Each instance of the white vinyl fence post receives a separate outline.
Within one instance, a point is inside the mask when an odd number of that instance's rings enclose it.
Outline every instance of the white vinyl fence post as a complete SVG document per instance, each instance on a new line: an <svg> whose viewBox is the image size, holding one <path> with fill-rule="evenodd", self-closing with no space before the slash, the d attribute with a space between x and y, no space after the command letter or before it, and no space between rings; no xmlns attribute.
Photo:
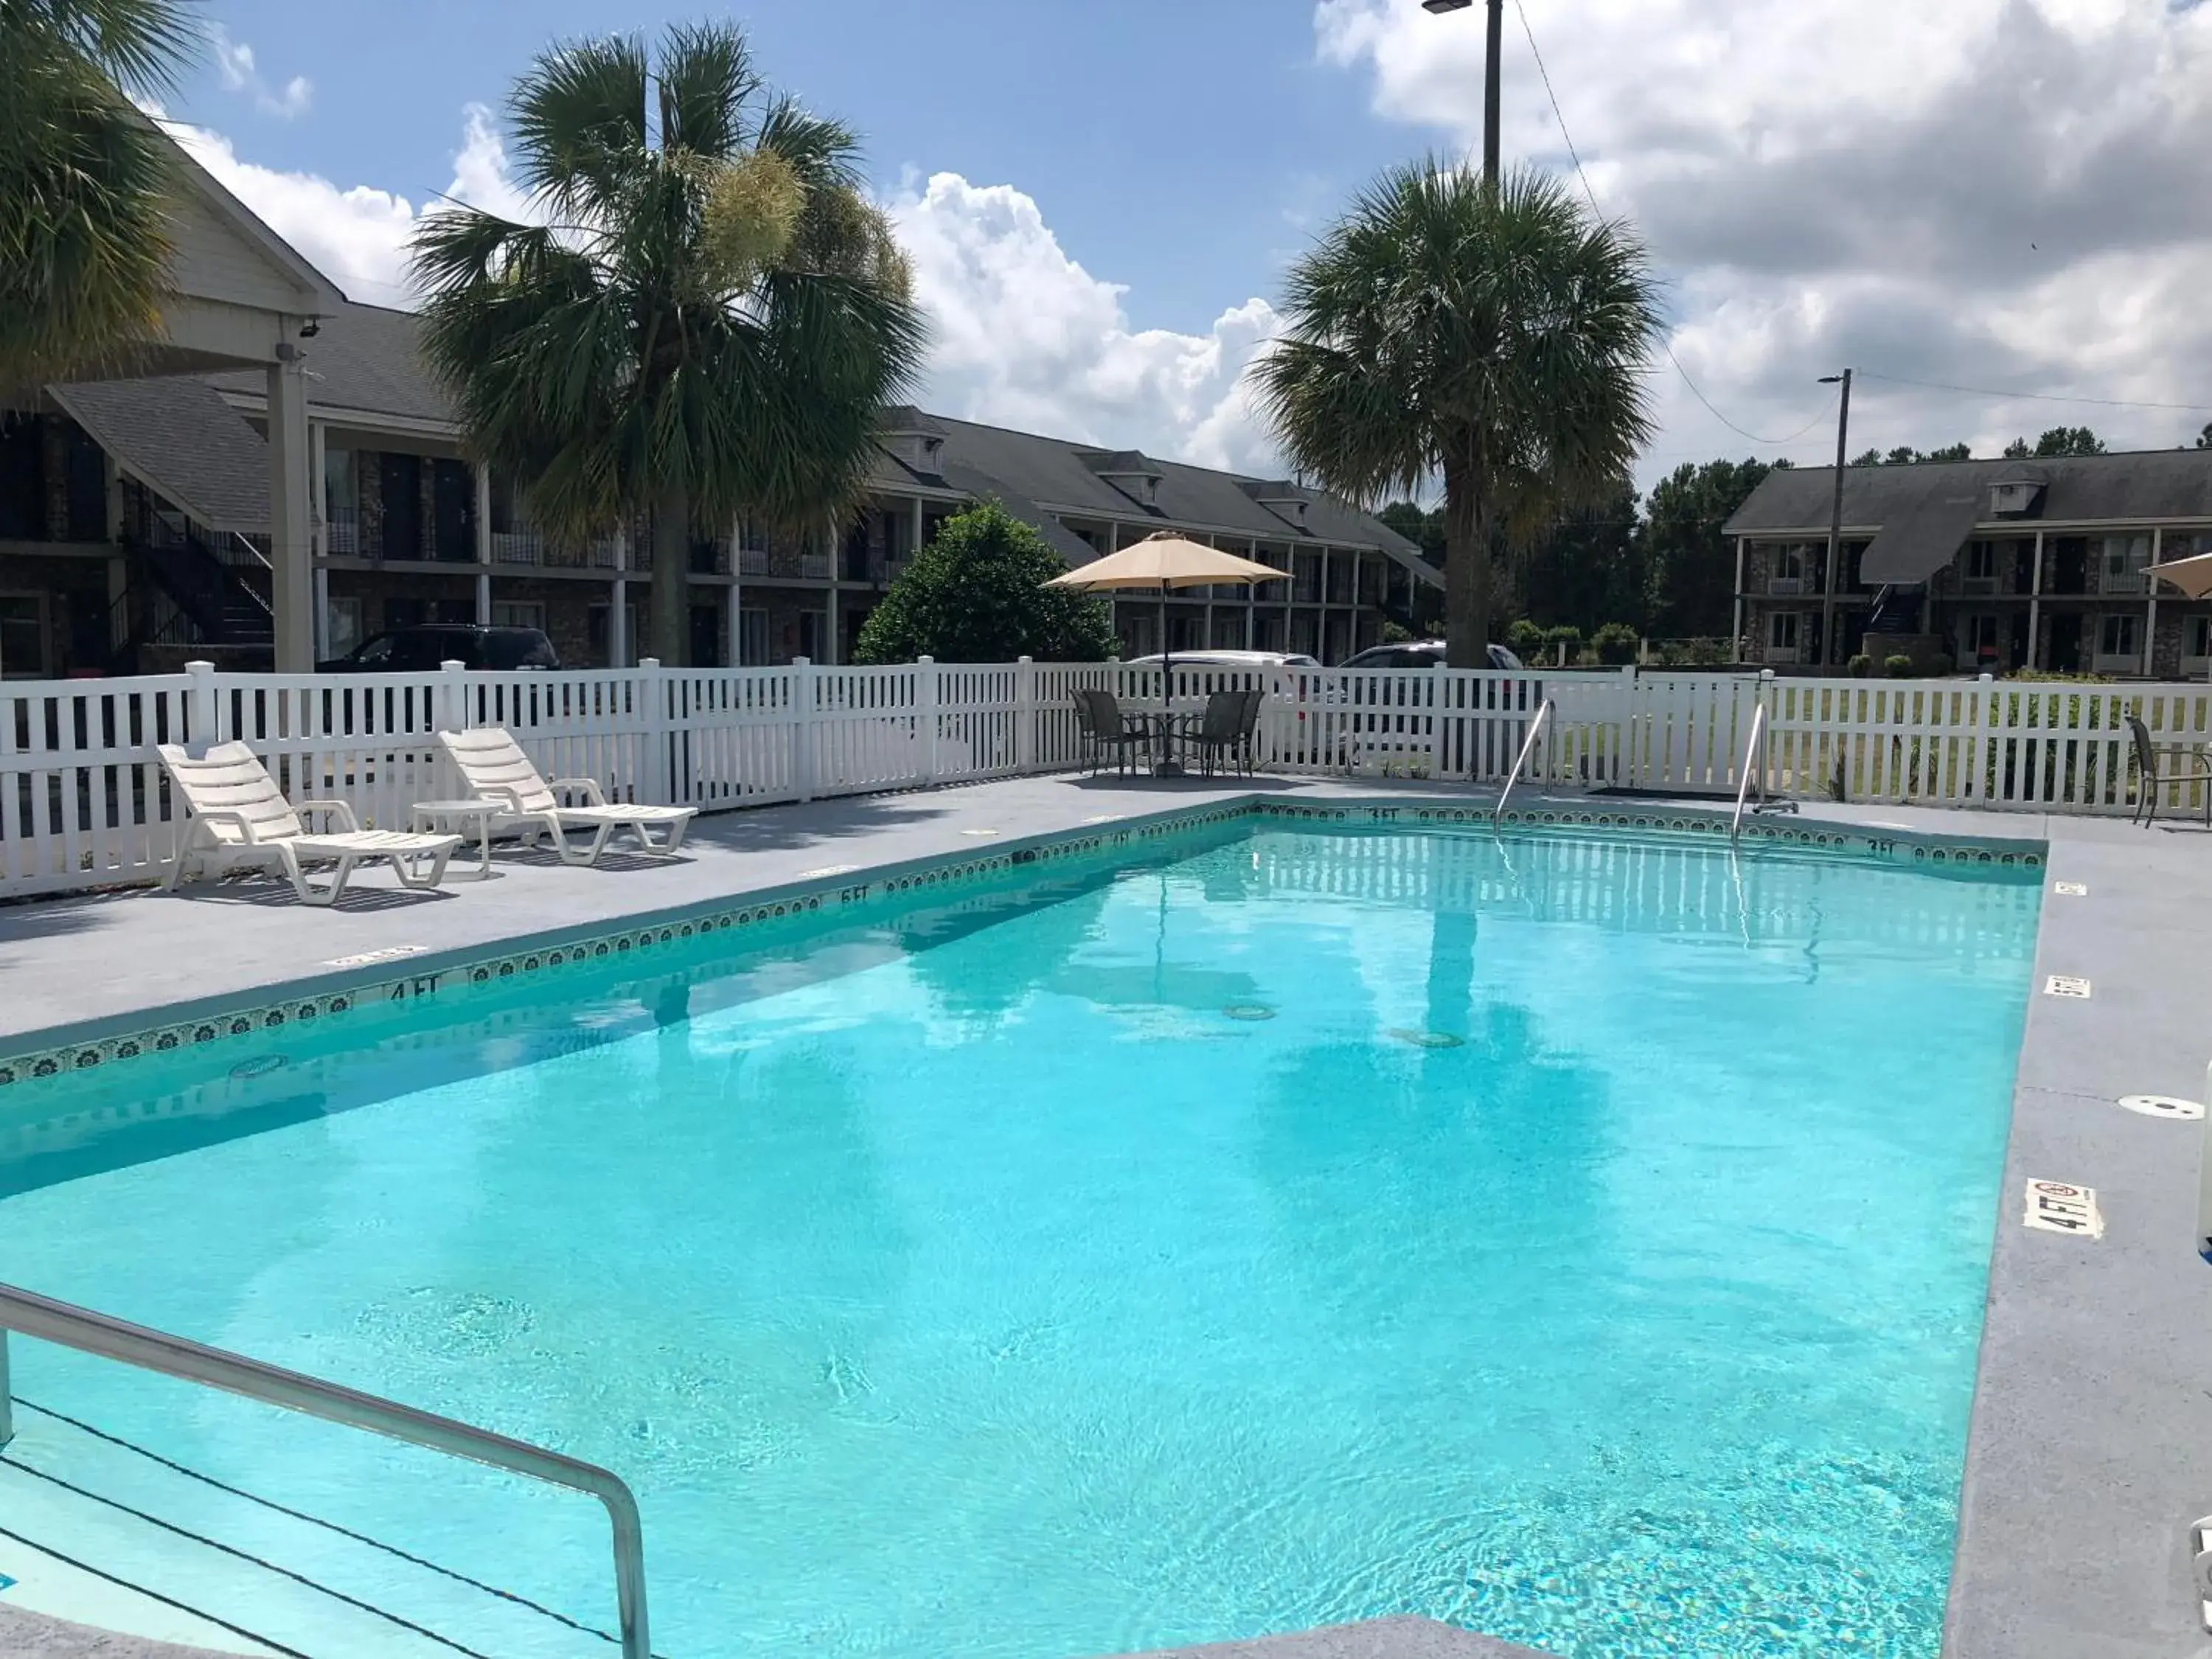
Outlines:
<svg viewBox="0 0 2212 1659"><path fill-rule="evenodd" d="M1039 750L1036 665L1032 658L1024 654L1017 660L1015 683L1015 763L1017 771L1025 775L1036 769L1036 759Z"/></svg>
<svg viewBox="0 0 2212 1659"><path fill-rule="evenodd" d="M188 661L185 669L191 680L187 750L195 758L203 757L209 746L222 740L219 727L219 711L213 663L204 660Z"/></svg>
<svg viewBox="0 0 2212 1659"><path fill-rule="evenodd" d="M941 684L935 659L924 654L916 662L916 731L921 747L921 775L923 783L933 786L938 780L939 765L938 749L940 720Z"/></svg>
<svg viewBox="0 0 2212 1659"><path fill-rule="evenodd" d="M1632 732L1641 670L1639 664L1632 663L1623 666L1613 720L1609 754L1604 759L1604 781L1608 786L1619 787L1630 782Z"/></svg>
<svg viewBox="0 0 2212 1659"><path fill-rule="evenodd" d="M457 659L446 659L440 664L441 676L435 717L438 730L465 730L469 725L465 664Z"/></svg>
<svg viewBox="0 0 2212 1659"><path fill-rule="evenodd" d="M800 803L811 802L815 797L819 744L819 718L817 672L811 659L802 656L793 659L792 698L794 786Z"/></svg>
<svg viewBox="0 0 2212 1659"><path fill-rule="evenodd" d="M635 787L645 793L646 804L673 805L670 792L668 681L659 657L646 657L639 659L635 672L644 750Z"/></svg>
<svg viewBox="0 0 2212 1659"><path fill-rule="evenodd" d="M1450 671L1440 664L1432 672L1421 677L1430 707L1431 744L1429 781L1437 782L1445 777L1449 761L1450 745L1447 716L1451 705L1453 684Z"/></svg>

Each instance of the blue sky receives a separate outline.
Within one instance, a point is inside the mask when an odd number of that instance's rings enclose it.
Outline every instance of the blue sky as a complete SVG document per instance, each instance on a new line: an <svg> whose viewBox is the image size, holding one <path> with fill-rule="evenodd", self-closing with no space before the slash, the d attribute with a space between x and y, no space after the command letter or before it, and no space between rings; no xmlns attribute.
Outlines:
<svg viewBox="0 0 2212 1659"><path fill-rule="evenodd" d="M1571 173L1559 120L1564 113L1600 204L1641 230L1667 282L1674 360L1655 364L1650 392L1659 429L1640 476L1726 453L1818 459L1832 445L1832 408L1815 379L1847 364L1861 370L1852 448L1971 441L1979 453L2058 422L2091 422L2118 445L2167 446L2197 434L2212 406L2212 309L2201 302L2212 230L2212 8L2150 0L1946 0L1942 6L1864 5L1861 0L1508 0L1506 153ZM1243 369L1282 324L1272 306L1285 262L1383 165L1432 149L1462 154L1480 133L1480 9L1436 18L1413 0L759 0L744 21L770 78L862 129L878 187L912 254L938 337L924 400L942 411L1259 471L1277 464L1240 386ZM696 15L585 3L316 4L205 0L215 52L169 105L193 153L358 299L404 303L405 236L441 191L511 207L495 114L513 77L554 37L645 28ZM1527 36L1543 49L1560 109L1547 98Z"/></svg>
<svg viewBox="0 0 2212 1659"><path fill-rule="evenodd" d="M1054 228L1073 257L1144 294L1147 324L1201 330L1232 296L1273 293L1278 265L1313 224L1373 171L1425 142L1422 135L1374 114L1360 77L1316 60L1312 13L1294 0L933 0L925 4L763 0L738 12L771 78L865 132L871 169L887 192L909 171L952 171L980 182L1014 181L1048 207ZM289 119L233 96L212 64L191 83L176 113L225 130L254 158L420 197L447 185L464 106L499 103L514 77L552 37L647 30L706 13L560 0L543 4L434 4L389 0L374 9L217 0L210 10L273 88L305 74L313 88L307 111ZM1438 29L1469 27L1461 17L1437 20Z"/></svg>

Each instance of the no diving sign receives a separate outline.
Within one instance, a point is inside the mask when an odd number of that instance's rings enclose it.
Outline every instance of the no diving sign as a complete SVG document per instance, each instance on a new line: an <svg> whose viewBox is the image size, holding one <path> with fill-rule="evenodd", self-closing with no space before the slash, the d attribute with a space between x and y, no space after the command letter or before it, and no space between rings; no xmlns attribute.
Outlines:
<svg viewBox="0 0 2212 1659"><path fill-rule="evenodd" d="M2100 1239L2104 1232L2104 1221L2094 1189L2057 1181L2032 1180L2027 1183L2024 1221L2028 1229L2061 1233L2092 1240Z"/></svg>

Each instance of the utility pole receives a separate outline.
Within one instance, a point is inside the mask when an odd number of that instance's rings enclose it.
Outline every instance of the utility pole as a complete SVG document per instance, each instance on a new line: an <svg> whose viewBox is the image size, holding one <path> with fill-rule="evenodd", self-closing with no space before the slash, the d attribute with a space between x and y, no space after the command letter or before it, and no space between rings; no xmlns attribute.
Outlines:
<svg viewBox="0 0 2212 1659"><path fill-rule="evenodd" d="M1826 667L1833 661L1837 586L1840 568L1844 492L1853 371L1847 368L1840 375L1821 377L1820 385L1840 385L1841 392L1831 523L1824 582L1821 638L1821 666Z"/></svg>
<svg viewBox="0 0 2212 1659"><path fill-rule="evenodd" d="M1484 131L1484 179L1494 187L1500 178L1500 131L1501 65L1504 0L1487 0L1487 21ZM1423 0L1424 9L1440 15L1469 9L1474 0Z"/></svg>

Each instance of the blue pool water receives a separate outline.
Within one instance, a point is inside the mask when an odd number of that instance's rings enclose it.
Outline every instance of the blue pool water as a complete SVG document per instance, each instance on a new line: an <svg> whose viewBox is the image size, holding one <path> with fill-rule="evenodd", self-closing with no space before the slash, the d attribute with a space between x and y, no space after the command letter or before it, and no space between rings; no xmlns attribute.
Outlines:
<svg viewBox="0 0 2212 1659"><path fill-rule="evenodd" d="M1999 1176L2039 896L2036 883L1620 842L1227 830L1156 855L748 949L718 941L446 1009L225 1047L240 1079L152 1060L0 1098L0 1278L545 1443L623 1472L643 1504L656 1650L676 1659L799 1654L1066 1659L1416 1613L1570 1656L1936 1655ZM17 1340L17 1393L603 1626L613 1620L605 1524L591 1502ZM182 1479L29 1413L18 1456L502 1656L611 1654L599 1641ZM110 1565L317 1656L440 1651L263 1573L113 1519L98 1534Z"/></svg>

